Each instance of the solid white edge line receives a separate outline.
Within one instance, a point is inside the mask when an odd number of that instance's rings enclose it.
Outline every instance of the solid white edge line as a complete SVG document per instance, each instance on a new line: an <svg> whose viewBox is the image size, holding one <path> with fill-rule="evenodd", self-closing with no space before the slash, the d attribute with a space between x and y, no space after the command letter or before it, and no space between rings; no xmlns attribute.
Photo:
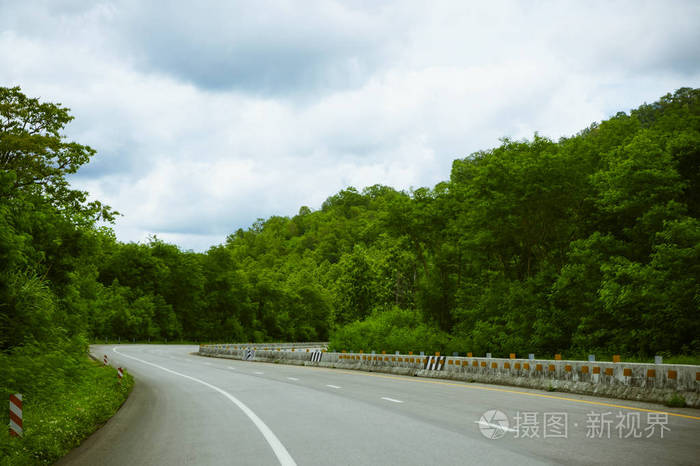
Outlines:
<svg viewBox="0 0 700 466"><path fill-rule="evenodd" d="M327 384L326 386L331 388L338 389L342 388L342 387L334 385Z"/></svg>
<svg viewBox="0 0 700 466"><path fill-rule="evenodd" d="M403 403L403 401L387 397L381 397L381 399L396 403Z"/></svg>
<svg viewBox="0 0 700 466"><path fill-rule="evenodd" d="M249 408L242 402L232 395L220 388L194 377L184 374L175 371L141 359L119 352L116 347L112 347L114 352L128 358L190 380L203 385L218 392L227 398L233 403L251 420L261 433L273 451L281 465L286 466L296 466L295 462L289 453L281 442L266 424Z"/></svg>

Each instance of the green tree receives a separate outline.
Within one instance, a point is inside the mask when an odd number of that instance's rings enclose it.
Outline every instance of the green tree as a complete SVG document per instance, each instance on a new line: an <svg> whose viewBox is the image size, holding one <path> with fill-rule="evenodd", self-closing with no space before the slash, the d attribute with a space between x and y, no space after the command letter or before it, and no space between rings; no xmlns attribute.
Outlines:
<svg viewBox="0 0 700 466"><path fill-rule="evenodd" d="M12 181L12 189L3 191L5 197L16 197L29 194L43 196L73 220L85 224L99 219L112 220L115 214L110 208L97 201L86 202L87 192L71 189L66 176L75 172L95 154L94 150L88 146L69 141L61 133L65 127L73 118L69 113L69 109L58 104L42 102L34 98L29 98L21 92L19 87L8 88L0 87L0 168Z"/></svg>

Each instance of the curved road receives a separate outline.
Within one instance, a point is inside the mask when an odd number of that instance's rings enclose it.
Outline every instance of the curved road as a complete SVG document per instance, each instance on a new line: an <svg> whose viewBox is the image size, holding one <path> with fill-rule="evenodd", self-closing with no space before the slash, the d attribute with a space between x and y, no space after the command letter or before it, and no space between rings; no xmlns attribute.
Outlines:
<svg viewBox="0 0 700 466"><path fill-rule="evenodd" d="M505 387L353 371L195 357L196 346L140 345L92 346L94 356L108 355L111 365L125 367L137 380L133 393L121 409L106 425L58 463L62 465L330 465L593 464L696 464L700 455L700 411L691 409L667 409L657 405Z"/></svg>

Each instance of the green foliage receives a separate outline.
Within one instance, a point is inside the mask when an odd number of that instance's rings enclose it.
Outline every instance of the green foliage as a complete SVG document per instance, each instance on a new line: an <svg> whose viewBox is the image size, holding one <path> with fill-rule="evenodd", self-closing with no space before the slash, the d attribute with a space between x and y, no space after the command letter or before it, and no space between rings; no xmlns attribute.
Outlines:
<svg viewBox="0 0 700 466"><path fill-rule="evenodd" d="M17 87L0 89L0 395L25 394L26 437L21 442L0 434L1 464L50 463L82 439L122 403L133 380L117 386L114 370L85 364L87 340L292 341L329 339L334 350L454 352L584 355L594 351L600 359L614 353L642 361L660 353L669 362L697 362L700 345L700 90L684 88L626 114L622 112L557 143L536 134L532 140L503 140L500 146L454 161L449 181L403 193L379 184L359 191L351 186L328 198L316 212L303 206L296 216L261 219L201 255L152 238L147 244L119 243L109 228L96 226L98 220L112 221L116 212L70 187L66 178L96 154L92 148L65 139L62 132L72 119L66 107L26 97ZM669 404L680 407L685 401L672 399Z"/></svg>
<svg viewBox="0 0 700 466"><path fill-rule="evenodd" d="M38 377L35 371L41 366L51 367L54 372L67 369L60 361L52 356L35 355L33 359L19 359L12 361L13 371L31 373L35 379L51 383L38 391L35 384L31 390L23 392L23 418L24 436L20 439L10 437L7 428L0 431L0 465L22 465L51 464L77 445L100 425L107 421L123 403L133 387L134 379L127 372L119 385L115 368L102 367L99 363L88 361L86 357L71 361L70 372L64 375L70 378L70 383L62 382L67 379L61 375L50 376L42 371ZM6 426L9 421L7 410L2 410L2 424ZM7 394L3 389L3 399L7 399Z"/></svg>
<svg viewBox="0 0 700 466"><path fill-rule="evenodd" d="M696 193L686 187L697 186L700 126L700 90L682 89L651 106L644 106L630 115L622 113L573 137L555 144L537 137L531 142L504 142L501 147L454 162L450 191L461 205L454 223L463 235L457 237L451 262L457 266L461 284L455 293L453 336L466 350L500 352L532 352L548 354L565 351L651 355L660 351L689 354L700 352L698 311L700 307L697 261L698 234ZM432 254L439 258L444 247Z"/></svg>
<svg viewBox="0 0 700 466"><path fill-rule="evenodd" d="M423 351L428 352L440 350L448 347L449 335L432 326L425 324L422 317L418 312L394 307L386 310L377 310L364 320L351 323L337 330L332 336L329 346L330 350L340 351L344 350L356 352L386 351L391 353L398 351L403 353Z"/></svg>
<svg viewBox="0 0 700 466"><path fill-rule="evenodd" d="M678 394L674 394L666 400L664 404L669 407L682 408L686 406L686 401L684 397L682 395Z"/></svg>
<svg viewBox="0 0 700 466"><path fill-rule="evenodd" d="M95 154L94 150L88 146L66 141L61 132L73 118L62 104L42 103L37 99L25 96L18 87L8 88L0 87L0 168L6 177L11 174L11 188L2 193L4 198L15 198L21 196L42 196L75 221L82 223L101 218L112 219L115 213L105 206L96 201L86 203L87 193L71 189L65 176L75 172Z"/></svg>
<svg viewBox="0 0 700 466"><path fill-rule="evenodd" d="M7 276L6 289L3 299L3 304L7 311L2 314L2 332L0 336L0 343L5 347L20 347L24 344L41 342L45 344L54 343L63 331L54 325L54 321L57 308L54 295L46 284L35 275L31 276L15 271Z"/></svg>
<svg viewBox="0 0 700 466"><path fill-rule="evenodd" d="M25 97L18 88L0 88L0 361L0 389L42 394L50 386L62 387L78 373L88 340L290 341L330 339L333 348L350 350L554 354L619 354L644 360L656 354L696 359L700 349L700 90L683 88L628 113L622 113L557 142L535 134L532 140L503 140L499 146L454 161L448 181L403 193L379 184L360 190L349 187L328 198L318 211L302 206L296 216L261 219L204 253L186 251L153 237L145 244L119 243L110 229L96 226L96 220L113 218L113 211L68 186L66 178L94 155L94 149L67 140L61 133L72 118L65 107Z"/></svg>
<svg viewBox="0 0 700 466"><path fill-rule="evenodd" d="M6 401L10 393L23 393L24 399L25 438L10 439L6 428L0 435L1 464L50 464L75 445L109 417L125 399L131 380L120 387L115 386L116 375L86 362L87 328L93 321L90 310L104 291L96 280L96 267L106 238L115 241L106 231L95 227L96 220L110 220L115 213L98 202L87 202L87 193L70 189L65 176L73 173L95 153L91 148L67 141L60 133L71 118L66 108L26 97L16 88L0 88L0 397ZM8 412L5 408L0 416L3 425L8 425Z"/></svg>
<svg viewBox="0 0 700 466"><path fill-rule="evenodd" d="M147 244L121 244L107 231L89 228L37 197L7 198L14 221L0 224L0 235L8 246L0 251L14 267L6 280L31 279L36 286L46 278L44 297L54 304L42 307L72 333L84 331L92 339L159 340L331 340L364 347L380 344L415 350L413 330L440 335L429 350L486 353L619 353L643 358L661 352L692 355L700 352L698 225L700 173L700 91L684 88L629 113L621 113L558 143L536 134L532 140L503 140L500 146L454 161L449 181L403 193L379 184L360 191L350 187L328 198L317 211L302 206L297 216L263 218L201 255L152 238ZM391 324L410 332L400 337L381 336L376 327L386 312L389 319L398 308L408 314ZM32 202L39 216L19 214L21 202ZM5 189L10 191L19 175L11 169L5 173ZM11 292L5 291L8 302L20 304ZM60 106L46 110L63 116Z"/></svg>

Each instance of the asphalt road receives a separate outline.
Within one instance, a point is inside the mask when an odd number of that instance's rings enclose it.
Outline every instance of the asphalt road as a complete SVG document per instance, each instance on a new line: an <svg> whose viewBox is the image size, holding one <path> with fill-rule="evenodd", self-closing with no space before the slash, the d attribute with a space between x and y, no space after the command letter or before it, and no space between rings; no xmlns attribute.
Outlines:
<svg viewBox="0 0 700 466"><path fill-rule="evenodd" d="M70 465L274 465L279 464L324 465L603 464L697 464L700 460L700 410L672 409L657 405L498 386L353 371L207 358L192 355L196 346L123 345L91 347L93 354L100 358L106 353L112 365L124 367L137 378L134 391L122 408L108 423L57 464Z"/></svg>

